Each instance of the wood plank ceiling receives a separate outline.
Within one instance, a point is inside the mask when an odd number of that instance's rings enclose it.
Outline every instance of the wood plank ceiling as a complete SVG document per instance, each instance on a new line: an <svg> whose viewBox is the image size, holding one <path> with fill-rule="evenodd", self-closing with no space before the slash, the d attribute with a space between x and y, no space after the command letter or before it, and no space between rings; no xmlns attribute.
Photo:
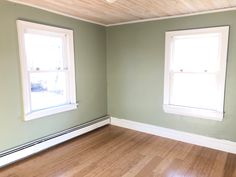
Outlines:
<svg viewBox="0 0 236 177"><path fill-rule="evenodd" d="M104 0L11 0L19 3L23 3L55 11L76 17L102 24L107 25L138 20L170 16L188 14L213 10L223 9L227 8L236 7L236 0L118 0L113 3L109 3Z"/></svg>

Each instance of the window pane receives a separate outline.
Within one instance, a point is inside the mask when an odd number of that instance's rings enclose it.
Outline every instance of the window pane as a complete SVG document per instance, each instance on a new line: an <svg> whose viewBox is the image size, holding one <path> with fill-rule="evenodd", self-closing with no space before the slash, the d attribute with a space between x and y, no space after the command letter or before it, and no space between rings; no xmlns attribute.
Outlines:
<svg viewBox="0 0 236 177"><path fill-rule="evenodd" d="M209 109L213 109L214 110L216 109L217 97L217 83L216 76L212 74L193 74L179 73L175 73L174 75L173 73L171 80L172 80L171 91L170 104L174 105L178 105L190 107Z"/></svg>
<svg viewBox="0 0 236 177"><path fill-rule="evenodd" d="M220 34L214 33L212 34L208 34L188 35L180 37L181 36L177 37L174 38L173 49L172 58L173 62L172 65L172 69L176 70L183 69L187 71L202 71L206 70L217 71L219 68L219 44Z"/></svg>
<svg viewBox="0 0 236 177"><path fill-rule="evenodd" d="M62 105L67 103L66 90L66 86L65 73L63 72L47 72L43 73L32 73L30 74L31 92L31 107L32 111L48 108L50 107Z"/></svg>
<svg viewBox="0 0 236 177"><path fill-rule="evenodd" d="M25 33L24 35L25 43L26 55L28 67L28 70L39 70L37 69L44 70L54 70L59 68L63 68L63 41L61 37L43 35L37 34Z"/></svg>

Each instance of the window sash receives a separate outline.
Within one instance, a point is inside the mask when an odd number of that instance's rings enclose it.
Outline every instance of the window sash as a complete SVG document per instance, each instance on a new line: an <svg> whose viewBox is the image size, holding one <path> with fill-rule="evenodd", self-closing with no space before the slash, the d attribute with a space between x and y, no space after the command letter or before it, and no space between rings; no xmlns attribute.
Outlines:
<svg viewBox="0 0 236 177"><path fill-rule="evenodd" d="M53 69L49 70L29 70L26 72L33 73L39 73L52 72L69 72L69 69L67 68L63 69L59 69L51 70Z"/></svg>
<svg viewBox="0 0 236 177"><path fill-rule="evenodd" d="M64 73L65 75L65 81L66 89L65 87L66 96L65 103L61 105L66 105L71 104L71 96L70 89L71 91L70 86L70 81L69 76L70 78L69 72L68 70L62 71L63 70L57 71L58 70L53 71L49 70L51 71L28 71L28 80L29 84L28 86L29 92L30 94L28 95L29 103L30 107L29 105L30 112L35 112L41 110L45 110L49 108L56 107L61 106L59 105L54 104L56 105L49 107L47 107L42 109L38 109L36 110L32 109L32 103L31 92L32 94L31 88L31 84L30 75L33 74L37 73L38 74L42 73L43 74L48 73L52 74L53 73Z"/></svg>
<svg viewBox="0 0 236 177"><path fill-rule="evenodd" d="M213 106L210 108L206 106L194 106L177 104L173 104L171 100L173 98L174 98L173 92L174 83L175 79L174 78L175 74L187 75L204 76L210 76L215 79L216 83L215 88L215 94L218 95L219 95L221 91L217 83L221 82L220 81L218 77L219 73L216 72L216 73L197 72L170 72L169 75L169 81L170 85L169 92L169 101L168 101L170 105L180 106L192 108L195 108L207 110L220 111L219 109L221 106L220 102L221 100L216 99L217 104L213 107ZM184 85L186 87L188 87L188 84ZM213 85L207 85L210 87Z"/></svg>
<svg viewBox="0 0 236 177"><path fill-rule="evenodd" d="M180 36L173 36L171 37L170 54L170 60L171 67L170 65L171 70L176 70L174 71L180 70L184 70L190 72L201 72L206 70L212 72L216 72L220 70L220 58L221 52L219 49L221 42L221 36L222 36L220 32L212 34L213 33L202 34L198 34L192 35L194 34L188 34ZM191 57L186 58L186 56L181 56L181 58L175 57L176 52L178 57L178 53L176 43L177 42L176 39L198 39L199 36L200 38L203 36L207 36L209 37L214 36L219 38L216 42L218 41L218 45L214 46L217 51L217 60L214 61L215 67L211 67L213 63L200 63L204 61L202 61L199 63L197 63L201 65L205 64L204 68L200 66L196 68L194 65L194 69L189 62L188 61L189 59L191 62ZM180 59L180 61L179 62L184 59L185 59L185 63L184 64L183 62L181 67L178 63L175 67L176 62L177 63L176 59ZM205 58L205 56L200 56L197 54L195 55L199 57L196 59L199 60L200 58L201 57ZM186 66L186 59L187 59L187 63L190 64L190 66ZM192 51L191 55L196 54L194 53L196 52ZM203 54L207 52L207 51L204 51ZM205 50L206 50L206 45L204 49ZM210 57L214 57L212 56L207 56ZM191 52L186 52L189 53Z"/></svg>
<svg viewBox="0 0 236 177"><path fill-rule="evenodd" d="M68 49L69 46L66 45L70 42L69 41L67 38L69 37L67 34L61 33L52 32L39 30L34 30L32 34L31 30L30 32L25 32L24 30L24 35L27 34L31 34L40 35L44 36L45 35L49 37L56 37L61 39L62 41L62 66L55 67L55 70L59 70L59 67L62 70L68 70L69 65L68 61L71 56L69 54L70 51ZM25 56L26 58L27 69L31 71L36 71L43 70L47 71L52 70L54 69L43 69L39 67L28 67L30 66L29 61L27 58L27 56ZM24 45L25 43L25 37L22 38ZM26 47L25 45L25 49L26 51Z"/></svg>

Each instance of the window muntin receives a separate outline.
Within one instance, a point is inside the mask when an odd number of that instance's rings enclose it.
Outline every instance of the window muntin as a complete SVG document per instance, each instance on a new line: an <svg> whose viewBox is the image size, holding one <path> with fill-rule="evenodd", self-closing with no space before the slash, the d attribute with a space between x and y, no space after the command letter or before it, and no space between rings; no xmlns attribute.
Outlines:
<svg viewBox="0 0 236 177"><path fill-rule="evenodd" d="M71 30L42 25L18 20L17 22L18 28L19 43L21 60L22 79L24 106L24 116L25 120L33 119L69 110L76 109L75 83L73 43L73 31Z"/></svg>
<svg viewBox="0 0 236 177"><path fill-rule="evenodd" d="M226 62L227 54L228 34L229 26L225 27L221 27L190 30L167 32L166 35L166 49L165 70L164 93L164 110L169 113L179 114L184 115L217 120L222 120L223 116L224 89L225 79Z"/></svg>

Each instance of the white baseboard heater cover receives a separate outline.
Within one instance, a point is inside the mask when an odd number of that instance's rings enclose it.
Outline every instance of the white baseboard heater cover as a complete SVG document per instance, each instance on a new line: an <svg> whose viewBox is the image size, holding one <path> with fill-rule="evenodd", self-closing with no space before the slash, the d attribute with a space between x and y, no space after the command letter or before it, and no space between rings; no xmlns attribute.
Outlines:
<svg viewBox="0 0 236 177"><path fill-rule="evenodd" d="M32 155L39 152L59 144L76 137L96 129L106 125L110 124L110 118L109 116L105 116L78 126L73 127L63 131L47 136L36 140L17 147L1 152L0 153L0 168Z"/></svg>

